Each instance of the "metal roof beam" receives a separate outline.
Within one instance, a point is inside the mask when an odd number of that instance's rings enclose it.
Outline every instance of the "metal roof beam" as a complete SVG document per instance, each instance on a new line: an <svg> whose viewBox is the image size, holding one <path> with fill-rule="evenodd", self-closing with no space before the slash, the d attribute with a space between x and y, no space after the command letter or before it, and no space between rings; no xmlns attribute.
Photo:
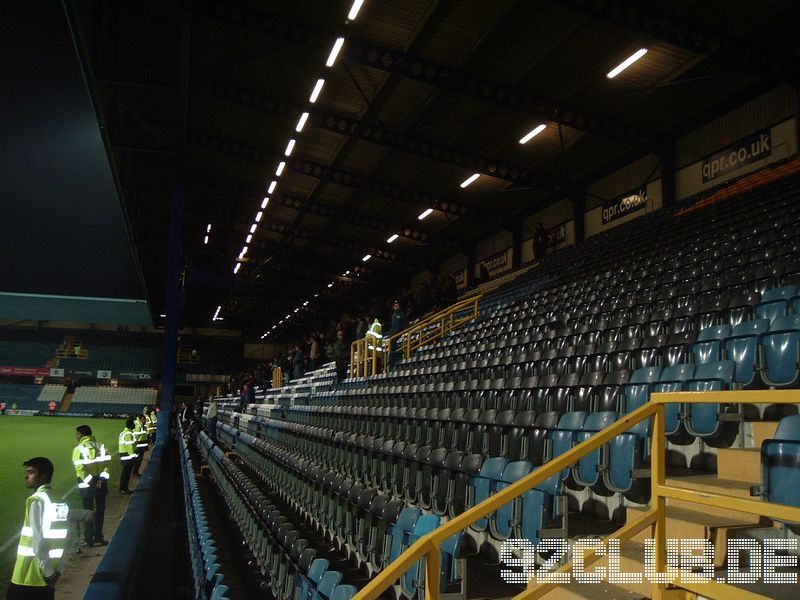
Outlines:
<svg viewBox="0 0 800 600"><path fill-rule="evenodd" d="M529 111L563 125L632 144L640 143L649 137L649 133L611 118L571 104L533 94L523 89L467 72L457 67L443 65L360 39L350 33L347 42L340 56L346 60L439 87L444 87L486 102L522 111ZM298 45L308 46L326 53L336 36L333 32L315 30L306 25L266 12L218 0L202 3L197 11L207 18L234 24Z"/></svg>

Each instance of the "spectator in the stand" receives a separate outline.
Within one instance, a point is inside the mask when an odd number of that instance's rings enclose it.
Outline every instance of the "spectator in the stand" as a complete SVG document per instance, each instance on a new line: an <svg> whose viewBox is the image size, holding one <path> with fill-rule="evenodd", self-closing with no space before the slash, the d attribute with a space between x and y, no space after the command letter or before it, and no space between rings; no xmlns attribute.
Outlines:
<svg viewBox="0 0 800 600"><path fill-rule="evenodd" d="M336 341L334 347L334 357L338 381L342 381L347 375L347 371L349 364L349 348L345 338L345 333L343 329L339 329L336 333Z"/></svg>
<svg viewBox="0 0 800 600"><path fill-rule="evenodd" d="M313 334L309 339L309 367L311 371L316 370L320 365L320 342L317 334Z"/></svg>
<svg viewBox="0 0 800 600"><path fill-rule="evenodd" d="M249 393L250 385L249 381L245 381L242 387L240 394L240 400L237 409L238 412L244 412L248 402Z"/></svg>
<svg viewBox="0 0 800 600"><path fill-rule="evenodd" d="M536 227L534 235L533 243L534 255L536 259L540 259L546 254L547 248L547 231L542 222L539 222Z"/></svg>
<svg viewBox="0 0 800 600"><path fill-rule="evenodd" d="M360 339L364 338L368 328L368 317L360 315L357 317L356 326L355 339Z"/></svg>
<svg viewBox="0 0 800 600"><path fill-rule="evenodd" d="M403 331L408 328L409 324L408 318L406 314L402 309L399 300L394 300L392 307L393 311L391 316L389 336L395 335Z"/></svg>
<svg viewBox="0 0 800 600"><path fill-rule="evenodd" d="M318 334L318 347L319 351L318 362L318 368L325 364L327 361L329 356L326 342L327 334L323 331Z"/></svg>
<svg viewBox="0 0 800 600"><path fill-rule="evenodd" d="M208 409L206 415L206 425L209 435L212 440L216 440L216 434L217 416L218 410L216 398L212 394L209 399Z"/></svg>
<svg viewBox="0 0 800 600"><path fill-rule="evenodd" d="M298 341L294 348L294 369L293 373L294 379L300 379L303 375L304 371L303 366L306 358L306 354L303 350L303 345Z"/></svg>

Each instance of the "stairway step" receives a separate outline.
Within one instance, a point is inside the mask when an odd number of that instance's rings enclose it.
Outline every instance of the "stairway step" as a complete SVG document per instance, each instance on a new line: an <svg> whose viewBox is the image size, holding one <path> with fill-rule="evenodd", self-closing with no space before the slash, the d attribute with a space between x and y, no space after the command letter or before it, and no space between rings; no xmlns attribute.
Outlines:
<svg viewBox="0 0 800 600"><path fill-rule="evenodd" d="M750 483L741 481L720 478L714 475L690 475L684 476L667 477L666 484L697 491L746 498L750 498ZM709 509L718 517L750 523L754 525L762 523L762 517L722 508ZM676 499L667 499L668 505L672 507L693 510L700 510L700 505L688 501Z"/></svg>
<svg viewBox="0 0 800 600"><path fill-rule="evenodd" d="M778 421L755 421L750 423L753 441L753 446L757 448L761 447L762 442L768 439L773 439L778 425Z"/></svg>
<svg viewBox="0 0 800 600"><path fill-rule="evenodd" d="M700 507L704 511L669 505L667 509L666 524L666 534L668 538L679 539L705 539L710 541L714 547L715 553L715 566L722 566L726 558L726 543L729 538L738 537L741 530L752 528L754 524L748 519L740 519L717 515L711 507ZM627 521L631 522L640 514L646 511L649 507L627 507ZM651 537L651 529L647 528L633 537L633 541L641 542Z"/></svg>
<svg viewBox="0 0 800 600"><path fill-rule="evenodd" d="M760 483L761 473L760 452L760 448L720 448L717 452L717 465L718 475L720 479L732 480L754 484Z"/></svg>
<svg viewBox="0 0 800 600"><path fill-rule="evenodd" d="M649 593L645 595L622 587L603 582L599 584L582 584L576 583L560 585L557 588L541 597L548 600L646 600L650 598Z"/></svg>

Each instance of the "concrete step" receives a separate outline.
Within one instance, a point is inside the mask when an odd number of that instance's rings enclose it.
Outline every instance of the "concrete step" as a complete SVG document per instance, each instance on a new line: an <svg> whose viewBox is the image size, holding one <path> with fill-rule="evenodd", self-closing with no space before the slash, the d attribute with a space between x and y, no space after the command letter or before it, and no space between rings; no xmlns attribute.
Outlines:
<svg viewBox="0 0 800 600"><path fill-rule="evenodd" d="M667 538L680 539L705 539L710 541L714 547L715 553L715 566L719 567L725 565L726 555L726 543L729 538L740 537L742 531L752 528L754 523L749 519L740 519L716 515L712 510L705 507L699 507L695 509L673 506L667 506L666 532ZM646 511L648 507L627 507L627 521L632 522L642 513ZM648 528L636 535L631 541L642 542L652 536L651 528Z"/></svg>
<svg viewBox="0 0 800 600"><path fill-rule="evenodd" d="M722 479L714 475L689 475L683 476L668 477L666 481L667 485L703 492L746 498L750 498L750 483L736 480ZM762 524L768 524L768 520L765 520L758 516L722 508L712 508L713 514L720 518L725 518L748 523L755 525ZM677 499L668 499L668 506L698 511L703 509L699 504Z"/></svg>
<svg viewBox="0 0 800 600"><path fill-rule="evenodd" d="M752 433L753 447L760 448L763 441L769 439L773 439L778 425L778 421L755 421L750 424Z"/></svg>
<svg viewBox="0 0 800 600"><path fill-rule="evenodd" d="M717 450L717 469L719 478L751 484L756 484L760 483L761 474L760 453L760 447L758 448L721 448Z"/></svg>
<svg viewBox="0 0 800 600"><path fill-rule="evenodd" d="M649 600L650 597L649 592L645 595L633 591L622 587L603 582L599 584L583 584L575 583L562 585L541 597L549 600Z"/></svg>

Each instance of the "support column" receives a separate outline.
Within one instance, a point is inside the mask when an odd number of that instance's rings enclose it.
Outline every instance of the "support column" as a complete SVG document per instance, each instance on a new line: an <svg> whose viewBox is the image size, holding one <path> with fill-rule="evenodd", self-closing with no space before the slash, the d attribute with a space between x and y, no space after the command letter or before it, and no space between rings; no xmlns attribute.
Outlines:
<svg viewBox="0 0 800 600"><path fill-rule="evenodd" d="M586 194L584 186L576 186L571 189L569 196L573 206L574 239L574 243L579 243L585 240L585 224L586 202Z"/></svg>
<svg viewBox="0 0 800 600"><path fill-rule="evenodd" d="M670 139L663 142L660 145L658 154L661 168L661 184L662 206L665 207L673 206L677 201L676 194L676 153L674 140Z"/></svg>

